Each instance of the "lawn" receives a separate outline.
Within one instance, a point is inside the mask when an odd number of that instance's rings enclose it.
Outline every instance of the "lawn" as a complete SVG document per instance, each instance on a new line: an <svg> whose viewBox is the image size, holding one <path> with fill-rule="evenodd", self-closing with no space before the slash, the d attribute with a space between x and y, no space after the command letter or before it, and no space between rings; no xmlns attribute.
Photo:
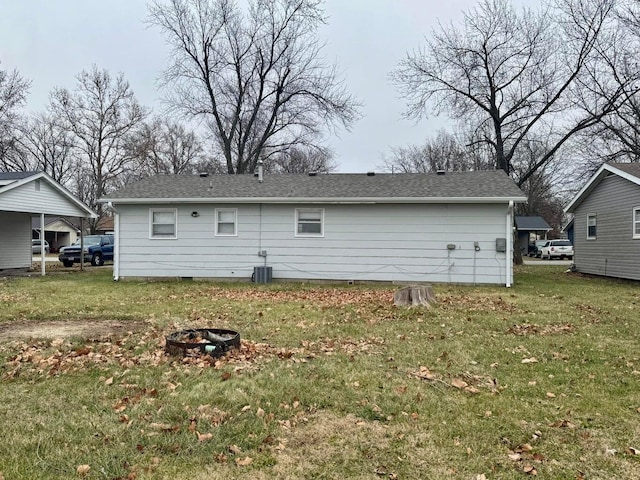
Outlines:
<svg viewBox="0 0 640 480"><path fill-rule="evenodd" d="M164 282L113 282L108 269L0 281L0 479L273 479L415 479L438 478L467 479L585 479L640 478L640 354L638 336L639 284L570 274L559 266L524 266L517 269L514 288L434 285L437 301L431 308L394 307L392 300L396 285L235 284L188 281ZM164 353L164 338L179 329L207 327L239 330L243 347L218 360L207 356L172 357Z"/></svg>

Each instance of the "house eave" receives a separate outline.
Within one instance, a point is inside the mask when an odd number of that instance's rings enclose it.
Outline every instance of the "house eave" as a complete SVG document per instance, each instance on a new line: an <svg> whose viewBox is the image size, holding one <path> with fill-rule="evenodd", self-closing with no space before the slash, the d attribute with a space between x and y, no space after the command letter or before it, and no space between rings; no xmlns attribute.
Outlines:
<svg viewBox="0 0 640 480"><path fill-rule="evenodd" d="M218 203L261 204L298 204L303 203L310 204L425 204L448 203L468 203L499 204L511 202L521 203L527 201L526 197L362 197L358 198L340 197L241 197L179 198L112 198L106 197L97 200L101 203L124 204L204 204Z"/></svg>
<svg viewBox="0 0 640 480"><path fill-rule="evenodd" d="M564 209L564 213L574 213L575 210L589 193L606 177L607 173L612 173L633 183L640 185L640 179L637 177L612 166L604 163L600 168L583 187L578 193Z"/></svg>

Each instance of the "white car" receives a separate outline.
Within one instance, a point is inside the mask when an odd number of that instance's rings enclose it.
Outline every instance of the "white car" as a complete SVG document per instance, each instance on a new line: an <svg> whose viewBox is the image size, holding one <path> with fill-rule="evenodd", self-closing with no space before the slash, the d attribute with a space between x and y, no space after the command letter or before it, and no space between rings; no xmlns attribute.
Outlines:
<svg viewBox="0 0 640 480"><path fill-rule="evenodd" d="M541 259L546 259L561 258L559 259L567 258L572 261L574 253L572 243L568 240L551 240L546 242L542 248L541 253Z"/></svg>

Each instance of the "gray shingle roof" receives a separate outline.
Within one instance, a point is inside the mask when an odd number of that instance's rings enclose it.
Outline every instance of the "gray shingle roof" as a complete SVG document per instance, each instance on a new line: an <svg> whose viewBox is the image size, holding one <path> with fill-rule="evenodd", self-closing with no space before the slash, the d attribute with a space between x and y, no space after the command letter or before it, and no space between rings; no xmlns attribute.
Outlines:
<svg viewBox="0 0 640 480"><path fill-rule="evenodd" d="M609 163L609 165L622 171L626 173L634 176L640 178L640 163Z"/></svg>
<svg viewBox="0 0 640 480"><path fill-rule="evenodd" d="M515 222L518 230L529 231L548 231L553 230L548 224L542 217L538 216L515 216Z"/></svg>
<svg viewBox="0 0 640 480"><path fill-rule="evenodd" d="M423 199L460 199L464 198L523 201L525 196L508 175L501 171L447 173L443 175L433 174L376 174L372 176L365 174L319 174L315 176L284 174L265 174L262 184L254 175L215 175L204 177L193 175L164 175L149 177L106 196L100 201L112 201L116 203L134 202L139 204L142 200L163 201L179 201L216 199L232 201L236 199L270 201L276 202L297 199L320 199L325 200L340 199L357 201L361 199Z"/></svg>
<svg viewBox="0 0 640 480"><path fill-rule="evenodd" d="M36 171L30 171L26 172L0 172L0 181L5 180L19 180L30 177L40 172Z"/></svg>

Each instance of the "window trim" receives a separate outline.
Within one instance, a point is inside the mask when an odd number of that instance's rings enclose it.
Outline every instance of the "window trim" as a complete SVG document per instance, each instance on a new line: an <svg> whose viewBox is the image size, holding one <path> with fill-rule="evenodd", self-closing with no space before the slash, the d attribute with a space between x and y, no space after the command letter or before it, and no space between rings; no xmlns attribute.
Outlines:
<svg viewBox="0 0 640 480"><path fill-rule="evenodd" d="M238 219L237 208L216 208L214 213L215 217L214 216L215 222L215 236L229 236L229 237L238 235ZM220 225L218 214L221 212L232 212L234 216L233 225L234 229L233 233L221 233L219 230L219 223ZM228 223L227 221L222 223Z"/></svg>
<svg viewBox="0 0 640 480"><path fill-rule="evenodd" d="M632 211L633 212L632 219L632 238L635 239L640 239L640 206L636 207L634 207ZM639 229L638 233L636 233L636 227Z"/></svg>
<svg viewBox="0 0 640 480"><path fill-rule="evenodd" d="M295 218L294 231L295 237L310 238L319 238L324 237L324 208L295 208ZM320 212L320 233L299 233L299 216L301 212Z"/></svg>
<svg viewBox="0 0 640 480"><path fill-rule="evenodd" d="M597 239L597 214L587 214L587 225L586 239L589 240L593 240ZM595 234L591 237L589 230L590 226L589 222L592 217L594 219L594 223L593 227L595 228Z"/></svg>
<svg viewBox="0 0 640 480"><path fill-rule="evenodd" d="M177 208L149 208L149 239L154 240L170 240L177 239L178 223L178 219ZM174 219L174 232L172 236L168 235L154 235L153 230L154 223L153 220L154 213L173 213Z"/></svg>

